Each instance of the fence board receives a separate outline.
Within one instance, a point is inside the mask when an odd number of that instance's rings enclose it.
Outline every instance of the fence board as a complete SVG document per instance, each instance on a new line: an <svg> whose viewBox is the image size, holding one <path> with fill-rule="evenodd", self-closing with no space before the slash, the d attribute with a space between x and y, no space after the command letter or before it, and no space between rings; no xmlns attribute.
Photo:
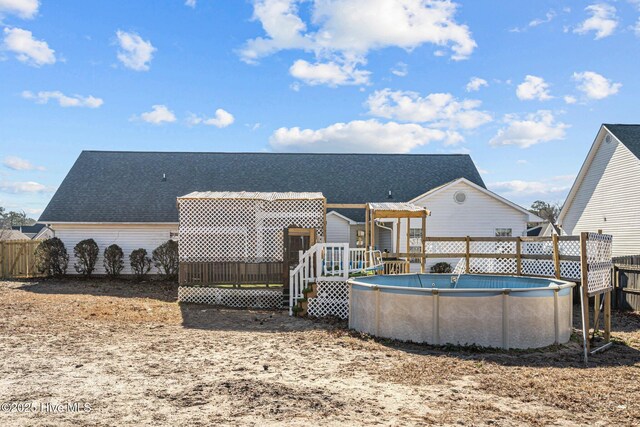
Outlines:
<svg viewBox="0 0 640 427"><path fill-rule="evenodd" d="M235 285L252 284L283 285L283 262L265 262L255 263L233 262L180 262L179 275L179 282L181 285L188 284L231 284Z"/></svg>
<svg viewBox="0 0 640 427"><path fill-rule="evenodd" d="M629 256L616 257L613 259L614 265L614 283L617 285L615 295L615 304L618 309L640 311L640 255L631 255Z"/></svg>
<svg viewBox="0 0 640 427"><path fill-rule="evenodd" d="M14 241L0 241L0 278L6 279L21 278L27 278L42 277L43 275L38 272L36 266L35 251L41 240L16 240Z"/></svg>

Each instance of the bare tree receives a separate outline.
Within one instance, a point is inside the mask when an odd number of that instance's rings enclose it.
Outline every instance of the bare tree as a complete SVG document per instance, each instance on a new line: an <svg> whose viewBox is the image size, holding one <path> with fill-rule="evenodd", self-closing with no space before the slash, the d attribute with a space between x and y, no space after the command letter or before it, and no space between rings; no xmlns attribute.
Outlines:
<svg viewBox="0 0 640 427"><path fill-rule="evenodd" d="M558 217L562 207L558 202L550 203L540 200L536 200L538 201L533 202L529 211L533 213L552 224L556 224Z"/></svg>
<svg viewBox="0 0 640 427"><path fill-rule="evenodd" d="M36 221L33 219L28 217L24 211L8 211L3 207L0 206L0 240L7 238L13 226L26 226L35 224Z"/></svg>

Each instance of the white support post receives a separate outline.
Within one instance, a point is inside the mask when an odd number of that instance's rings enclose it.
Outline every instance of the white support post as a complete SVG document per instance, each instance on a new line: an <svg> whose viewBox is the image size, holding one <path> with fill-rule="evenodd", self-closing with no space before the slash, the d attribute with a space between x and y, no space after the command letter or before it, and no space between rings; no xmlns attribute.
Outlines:
<svg viewBox="0 0 640 427"><path fill-rule="evenodd" d="M349 272L350 268L349 263L349 258L350 252L348 243L344 244L343 243L342 252L343 257L342 262L342 275L345 281L349 278Z"/></svg>

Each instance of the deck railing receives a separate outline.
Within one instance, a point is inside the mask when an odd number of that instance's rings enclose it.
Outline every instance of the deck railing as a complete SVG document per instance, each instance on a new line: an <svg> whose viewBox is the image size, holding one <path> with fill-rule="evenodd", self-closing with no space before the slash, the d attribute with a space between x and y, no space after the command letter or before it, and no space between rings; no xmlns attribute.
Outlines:
<svg viewBox="0 0 640 427"><path fill-rule="evenodd" d="M290 273L290 311L297 304L298 300L304 297L303 290L316 281L346 281L350 274L371 269L383 265L379 251L372 252L362 248L349 248L348 243L321 243L313 246L306 252L300 252L298 265Z"/></svg>
<svg viewBox="0 0 640 427"><path fill-rule="evenodd" d="M188 284L207 284L211 285L226 284L230 284L238 287L244 284L282 285L283 273L283 262L258 262L254 263L238 262L180 262L179 275L179 282L181 285Z"/></svg>

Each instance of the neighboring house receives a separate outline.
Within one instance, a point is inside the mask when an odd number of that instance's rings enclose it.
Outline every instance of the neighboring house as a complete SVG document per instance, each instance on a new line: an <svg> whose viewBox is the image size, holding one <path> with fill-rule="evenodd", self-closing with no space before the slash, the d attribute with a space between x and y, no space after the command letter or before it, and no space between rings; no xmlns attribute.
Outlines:
<svg viewBox="0 0 640 427"><path fill-rule="evenodd" d="M43 240L54 237L54 233L52 229L48 227L44 224L35 224L28 226L13 226L12 229L17 230L27 236L27 238L34 240Z"/></svg>
<svg viewBox="0 0 640 427"><path fill-rule="evenodd" d="M488 190L469 155L313 154L141 152L115 152L83 151L39 219L39 223L48 224L65 244L71 255L76 242L92 237L99 244L101 254L108 245L115 243L122 247L126 257L136 248L144 248L149 252L168 239L177 237L178 221L176 198L195 191L322 192L330 204L363 204L367 202L410 201L427 206L433 214L427 221L427 234L433 236L479 235L484 236L506 235L519 236L525 234L528 221L541 220L523 209ZM364 209L338 209L327 212L327 242L348 242L354 247L364 245ZM379 223L376 233L377 248L393 250L395 223ZM96 273L103 273L102 257L99 258ZM129 272L127 259L125 272Z"/></svg>
<svg viewBox="0 0 640 427"><path fill-rule="evenodd" d="M640 125L603 124L600 129L573 185L568 195L558 219L558 223L564 234L575 235L581 232L596 232L600 230L604 233L613 235L613 256L640 255Z"/></svg>
<svg viewBox="0 0 640 427"><path fill-rule="evenodd" d="M7 229L0 229L0 241L21 240L29 240L30 238L19 230Z"/></svg>

